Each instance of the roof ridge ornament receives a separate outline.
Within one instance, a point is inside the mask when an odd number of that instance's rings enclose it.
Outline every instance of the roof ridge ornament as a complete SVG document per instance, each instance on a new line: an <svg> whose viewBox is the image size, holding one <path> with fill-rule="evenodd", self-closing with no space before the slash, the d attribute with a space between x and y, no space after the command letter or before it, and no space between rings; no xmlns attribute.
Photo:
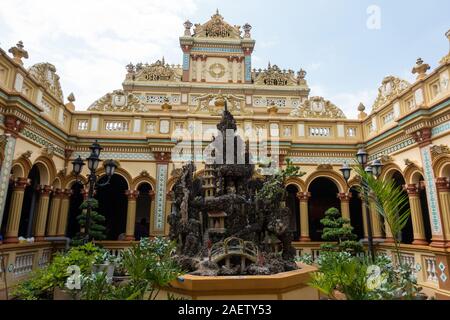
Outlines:
<svg viewBox="0 0 450 320"><path fill-rule="evenodd" d="M311 97L303 102L302 104L291 111L290 116L294 117L307 118L337 119L346 119L346 117L342 110L335 105L322 97L315 96L317 97Z"/></svg>
<svg viewBox="0 0 450 320"><path fill-rule="evenodd" d="M383 80L381 85L378 90L378 95L372 107L372 112L380 109L383 105L392 100L399 95L409 87L412 85L407 81L394 76L386 76Z"/></svg>
<svg viewBox="0 0 450 320"><path fill-rule="evenodd" d="M240 26L233 26L228 23L224 20L224 17L220 14L218 8L215 13L210 20L203 24L195 24L193 37L210 38L222 38L241 39L241 33ZM187 35L187 27L185 23L185 35ZM189 35L190 33L190 27L189 29Z"/></svg>

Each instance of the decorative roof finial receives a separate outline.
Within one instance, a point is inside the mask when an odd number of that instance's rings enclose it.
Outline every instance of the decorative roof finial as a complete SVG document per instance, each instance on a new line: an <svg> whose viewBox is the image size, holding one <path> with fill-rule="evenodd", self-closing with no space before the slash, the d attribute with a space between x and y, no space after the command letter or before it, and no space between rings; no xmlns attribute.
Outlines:
<svg viewBox="0 0 450 320"><path fill-rule="evenodd" d="M67 100L71 103L75 102L76 99L75 98L74 94L72 93L71 92L67 98Z"/></svg>
<svg viewBox="0 0 450 320"><path fill-rule="evenodd" d="M187 21L183 24L185 28L185 29L184 35L187 36L191 36L192 34L191 35L191 30L189 29L191 29L193 25L190 21L191 20L185 20Z"/></svg>
<svg viewBox="0 0 450 320"><path fill-rule="evenodd" d="M367 116L368 115L364 112L366 108L362 102L358 105L358 108L357 108L359 112L358 118L361 120L366 118Z"/></svg>
<svg viewBox="0 0 450 320"><path fill-rule="evenodd" d="M19 65L23 65L22 57L23 58L27 59L29 58L28 53L24 48L23 42L21 41L19 41L16 45L16 46L9 49L9 51L13 56L15 62L21 64Z"/></svg>
<svg viewBox="0 0 450 320"><path fill-rule="evenodd" d="M216 15L220 15L219 10L217 7L216 11Z"/></svg>
<svg viewBox="0 0 450 320"><path fill-rule="evenodd" d="M244 38L251 38L251 34L250 31L252 30L252 26L248 23L247 23L243 26L244 34Z"/></svg>
<svg viewBox="0 0 450 320"><path fill-rule="evenodd" d="M427 64L424 64L424 61L420 58L418 58L416 62L416 64L412 70L412 73L414 74L418 73L417 80L420 80L426 77L426 73L430 68L431 67Z"/></svg>
<svg viewBox="0 0 450 320"><path fill-rule="evenodd" d="M441 59L440 64L443 65L449 63L450 63L450 50L449 48L449 53ZM446 33L445 35L447 38L449 42L449 46L450 44L450 28Z"/></svg>

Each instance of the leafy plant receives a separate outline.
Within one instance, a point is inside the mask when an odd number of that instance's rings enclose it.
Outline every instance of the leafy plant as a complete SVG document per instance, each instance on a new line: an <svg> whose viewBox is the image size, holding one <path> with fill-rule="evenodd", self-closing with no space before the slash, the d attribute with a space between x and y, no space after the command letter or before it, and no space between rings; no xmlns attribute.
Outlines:
<svg viewBox="0 0 450 320"><path fill-rule="evenodd" d="M338 209L334 208L329 208L325 213L325 218L321 219L320 221L324 227L323 230L322 239L326 241L334 241L337 243L331 243L321 244L321 250L348 251L354 253L362 252L363 248L362 245L356 241L357 237L353 232L354 228L350 224L350 220L343 218L340 213Z"/></svg>
<svg viewBox="0 0 450 320"><path fill-rule="evenodd" d="M67 280L70 275L68 268L72 266L76 266L79 267L81 275L86 275L91 273L92 264L96 261L97 257L103 252L92 243L88 243L82 246L72 247L68 252L62 253L56 253L53 258L51 263L45 268L34 271L27 280L20 282L12 294L20 299L28 300L49 299L53 298L53 291L55 287L64 288Z"/></svg>
<svg viewBox="0 0 450 320"><path fill-rule="evenodd" d="M181 270L179 266L172 257L176 247L175 243L162 238L157 238L150 240L145 238L141 240L139 244L134 245L131 249L123 253L123 263L131 279L129 284L136 287L139 291L139 295L143 298L145 293L147 293L147 299L154 300L157 296L161 288L167 285L181 274Z"/></svg>
<svg viewBox="0 0 450 320"><path fill-rule="evenodd" d="M286 191L284 185L287 179L293 177L300 177L306 174L306 173L300 171L299 167L293 165L293 162L288 158L284 161L286 161L286 168L279 171L272 175L268 177L260 191L258 191L258 199L263 201L272 203L280 201L285 198Z"/></svg>
<svg viewBox="0 0 450 320"><path fill-rule="evenodd" d="M87 209L90 204L91 210L90 216L89 231L90 239L99 240L103 240L107 238L105 234L106 228L102 225L105 221L105 217L97 212L96 209L98 209L98 201L95 199L88 199L83 202L80 207L82 212L77 218L81 230L85 230L86 226L86 221ZM79 243L84 236L84 232L79 232L76 236L74 241Z"/></svg>
<svg viewBox="0 0 450 320"><path fill-rule="evenodd" d="M303 264L311 265L315 262L314 261L311 254L302 254L302 255L295 258L296 262L305 263Z"/></svg>
<svg viewBox="0 0 450 320"><path fill-rule="evenodd" d="M375 201L377 211L384 219L392 233L394 238L395 250L398 263L401 264L399 235L406 225L410 216L409 200L407 195L403 191L401 187L397 186L395 182L391 179L383 180L377 179L372 175L367 173L362 166L357 166L356 170L362 179L362 190L365 195L373 195L373 201Z"/></svg>

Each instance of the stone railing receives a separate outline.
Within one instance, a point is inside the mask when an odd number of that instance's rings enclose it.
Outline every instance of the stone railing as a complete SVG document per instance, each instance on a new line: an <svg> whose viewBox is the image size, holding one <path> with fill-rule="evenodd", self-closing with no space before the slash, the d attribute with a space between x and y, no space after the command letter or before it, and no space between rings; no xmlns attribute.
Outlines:
<svg viewBox="0 0 450 320"><path fill-rule="evenodd" d="M42 243L20 244L8 244L0 245L0 300L10 296L15 285L20 281L24 280L34 270L47 266L51 262L52 255L55 251L55 247L50 242L40 242ZM8 295L5 289L8 288Z"/></svg>

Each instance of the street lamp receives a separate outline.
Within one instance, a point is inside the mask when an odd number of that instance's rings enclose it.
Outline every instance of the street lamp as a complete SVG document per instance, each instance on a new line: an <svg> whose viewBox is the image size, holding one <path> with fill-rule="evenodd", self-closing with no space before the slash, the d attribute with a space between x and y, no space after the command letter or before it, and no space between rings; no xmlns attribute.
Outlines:
<svg viewBox="0 0 450 320"><path fill-rule="evenodd" d="M91 152L90 156L86 159L89 171L88 177L88 181L84 185L89 185L88 194L86 215L85 228L85 242L88 242L90 239L90 220L92 208L92 204L91 204L93 197L95 187L101 187L105 186L109 183L111 178L114 174L115 170L117 166L114 160L106 160L104 163L105 170L107 178L107 182L100 184L97 180L98 178L96 174L96 171L100 162L100 153L103 148L99 145L97 140L90 146ZM85 164L80 155L72 163L73 167L73 171L74 175L78 178L82 171L82 169Z"/></svg>
<svg viewBox="0 0 450 320"><path fill-rule="evenodd" d="M373 161L372 165L367 165L368 161L368 154L363 147L357 151L356 157L359 164L363 167L365 172L370 175L374 175L377 179L380 176L382 168L382 163L378 160ZM368 234L368 245L369 253L373 262L375 260L375 256L373 244L373 235L371 215L369 210L367 201L368 197L367 186L363 186L363 190L364 194L363 199L363 204L366 209L367 232ZM340 170L348 186L348 181L350 177L351 169L345 162Z"/></svg>

